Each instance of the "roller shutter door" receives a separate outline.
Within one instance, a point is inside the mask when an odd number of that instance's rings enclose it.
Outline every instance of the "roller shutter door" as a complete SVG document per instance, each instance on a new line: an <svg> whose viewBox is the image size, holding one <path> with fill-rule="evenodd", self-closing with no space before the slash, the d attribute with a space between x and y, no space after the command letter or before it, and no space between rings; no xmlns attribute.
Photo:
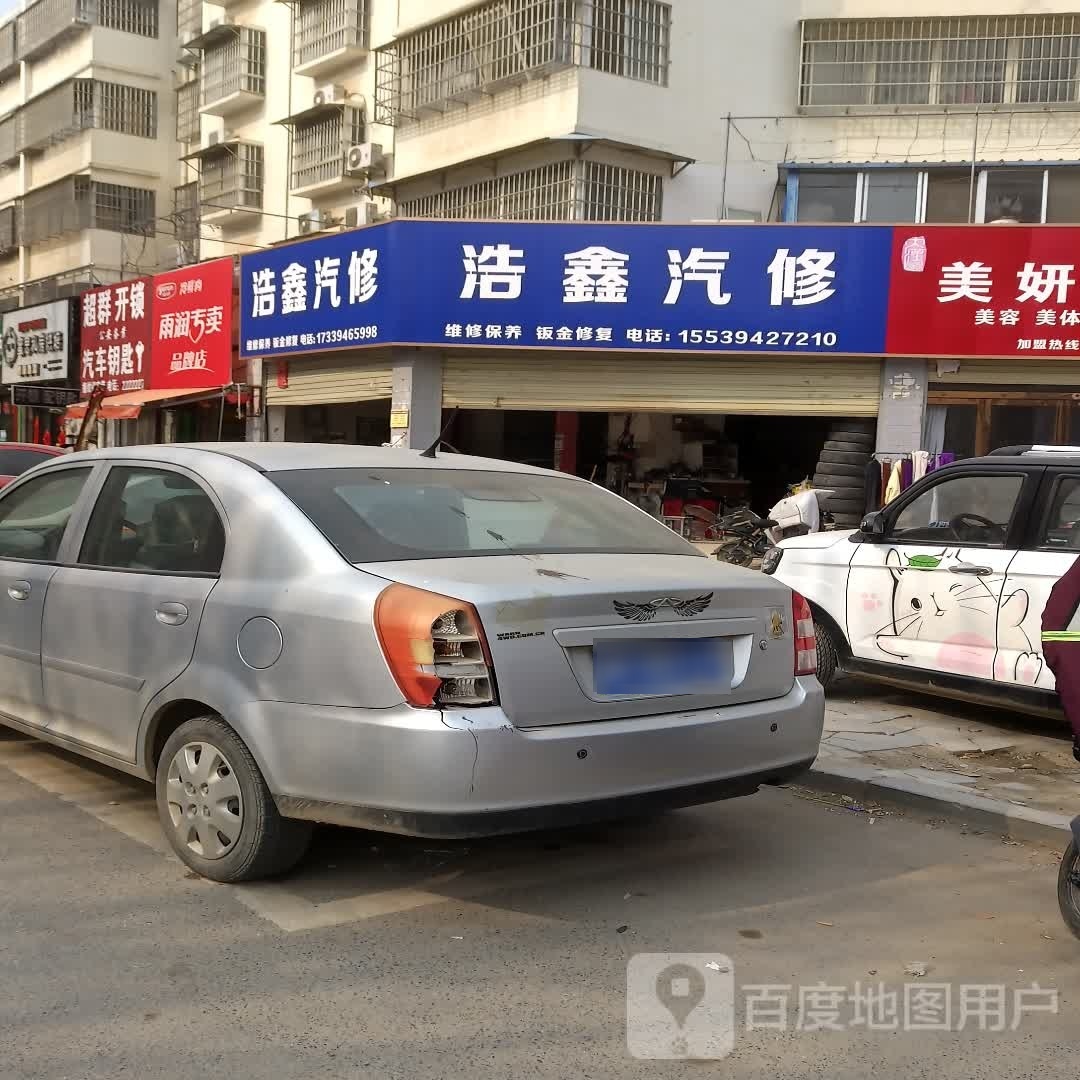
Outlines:
<svg viewBox="0 0 1080 1080"><path fill-rule="evenodd" d="M1009 361L987 361L961 360L955 373L938 373L934 361L930 361L930 384L936 388L966 385L1008 387L1077 387L1080 391L1080 360L1068 359L1035 361L1026 358Z"/></svg>
<svg viewBox="0 0 1080 1080"><path fill-rule="evenodd" d="M881 364L879 360L757 357L615 357L599 355L522 353L511 357L449 355L444 363L443 406L482 409L685 412L772 415L876 416L881 396Z"/></svg>
<svg viewBox="0 0 1080 1080"><path fill-rule="evenodd" d="M288 362L288 387L278 387L277 374L273 365L268 366L266 404L272 406L314 405L348 403L390 398L392 391L392 368L386 363L374 365L341 360L325 359Z"/></svg>

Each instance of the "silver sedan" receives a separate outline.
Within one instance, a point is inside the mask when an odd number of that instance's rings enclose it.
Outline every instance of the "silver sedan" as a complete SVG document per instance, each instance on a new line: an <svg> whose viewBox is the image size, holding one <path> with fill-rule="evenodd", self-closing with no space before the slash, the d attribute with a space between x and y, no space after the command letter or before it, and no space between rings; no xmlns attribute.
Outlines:
<svg viewBox="0 0 1080 1080"><path fill-rule="evenodd" d="M209 879L233 882L284 872L301 860L314 821L424 836L459 838L594 820L741 795L800 774L816 756L823 722L823 694L815 676L814 627L805 600L770 577L718 564L631 504L580 479L505 462L386 449L301 444L217 444L110 449L60 457L22 476L0 494L0 721L155 783L161 823L180 859Z"/></svg>

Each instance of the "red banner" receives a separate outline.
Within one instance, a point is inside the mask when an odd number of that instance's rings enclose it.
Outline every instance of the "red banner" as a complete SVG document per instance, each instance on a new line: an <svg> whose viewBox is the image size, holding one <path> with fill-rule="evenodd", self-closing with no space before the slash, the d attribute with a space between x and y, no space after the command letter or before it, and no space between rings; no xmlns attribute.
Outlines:
<svg viewBox="0 0 1080 1080"><path fill-rule="evenodd" d="M221 387L233 381L232 366L233 338L233 259L224 258L156 275L154 279L152 356L150 384L155 390L195 390Z"/></svg>
<svg viewBox="0 0 1080 1080"><path fill-rule="evenodd" d="M151 302L151 278L138 278L94 289L82 294L80 301L81 338L80 343L82 394L87 397L94 389L103 388L110 394L146 390L150 364Z"/></svg>
<svg viewBox="0 0 1080 1080"><path fill-rule="evenodd" d="M1044 358L1080 356L1080 227L1031 227L1005 225L980 227L950 226L897 227L894 231L886 352L894 355L992 357L1030 356Z"/></svg>

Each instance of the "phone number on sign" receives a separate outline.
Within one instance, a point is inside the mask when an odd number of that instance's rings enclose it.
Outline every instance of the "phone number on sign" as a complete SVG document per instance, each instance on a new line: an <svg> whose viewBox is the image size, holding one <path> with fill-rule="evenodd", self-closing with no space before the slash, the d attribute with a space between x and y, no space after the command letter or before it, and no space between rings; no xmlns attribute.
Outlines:
<svg viewBox="0 0 1080 1080"><path fill-rule="evenodd" d="M303 334L299 335L300 344L305 346L344 343L371 340L377 337L379 329L377 325L366 325L340 329L335 329Z"/></svg>
<svg viewBox="0 0 1080 1080"><path fill-rule="evenodd" d="M835 347L838 342L838 335L834 332L797 332L730 330L695 330L682 330L677 335L682 342L688 344L755 345L770 347Z"/></svg>

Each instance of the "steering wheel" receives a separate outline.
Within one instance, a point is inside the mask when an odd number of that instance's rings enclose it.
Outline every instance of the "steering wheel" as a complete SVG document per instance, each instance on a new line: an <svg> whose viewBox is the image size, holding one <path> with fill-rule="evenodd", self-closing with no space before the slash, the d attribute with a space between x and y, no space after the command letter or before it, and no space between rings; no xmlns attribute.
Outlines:
<svg viewBox="0 0 1080 1080"><path fill-rule="evenodd" d="M960 539L964 539L963 533L969 528L986 531L992 534L1003 532L1003 528L997 523L981 515L971 512L963 512L953 517L949 522L949 529Z"/></svg>

